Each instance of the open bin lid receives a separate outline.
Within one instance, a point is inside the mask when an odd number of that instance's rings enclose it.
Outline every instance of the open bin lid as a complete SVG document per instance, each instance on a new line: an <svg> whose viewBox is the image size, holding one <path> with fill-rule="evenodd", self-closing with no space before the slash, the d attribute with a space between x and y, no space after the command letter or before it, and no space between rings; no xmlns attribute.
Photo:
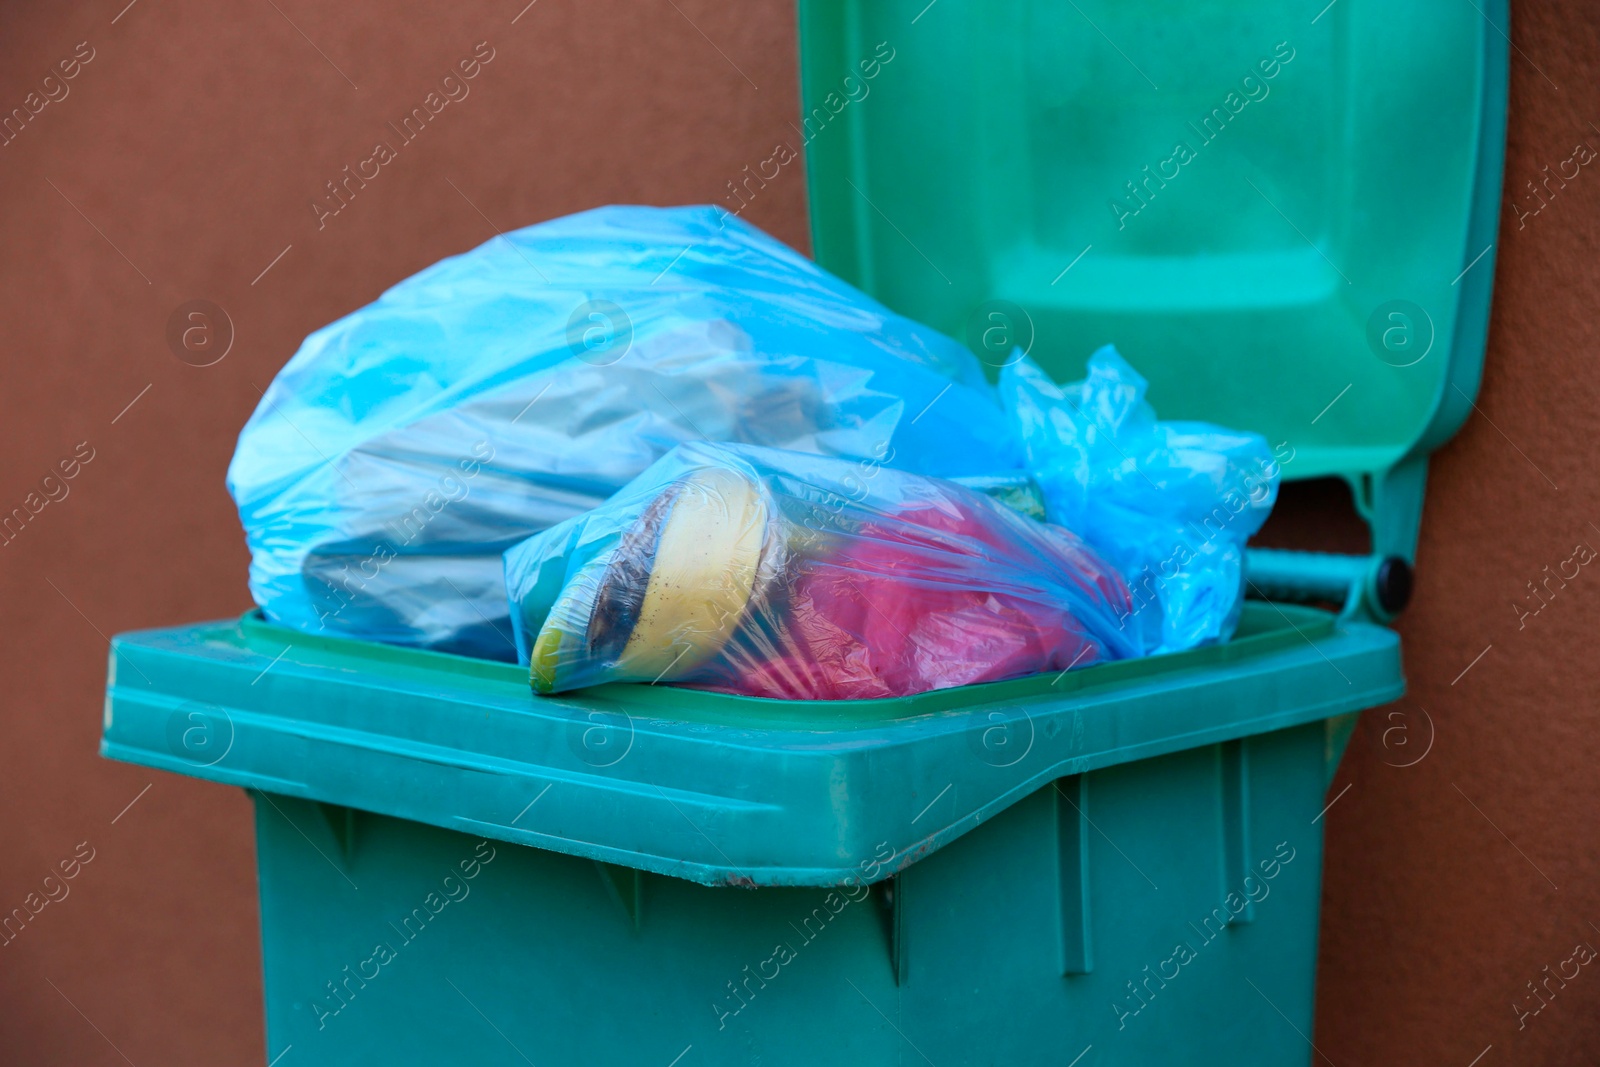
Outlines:
<svg viewBox="0 0 1600 1067"><path fill-rule="evenodd" d="M1468 414L1480 378L1492 281L1507 97L1507 4L1381 4L1362 0L1192 5L945 0L800 0L803 119L816 259L902 313L962 338L995 366L1018 344L1060 381L1080 377L1090 351L1112 341L1150 381L1149 399L1164 419L1201 419L1256 431L1287 447L1286 479L1344 476L1373 529L1372 552L1413 558L1427 454L1448 438Z"/></svg>

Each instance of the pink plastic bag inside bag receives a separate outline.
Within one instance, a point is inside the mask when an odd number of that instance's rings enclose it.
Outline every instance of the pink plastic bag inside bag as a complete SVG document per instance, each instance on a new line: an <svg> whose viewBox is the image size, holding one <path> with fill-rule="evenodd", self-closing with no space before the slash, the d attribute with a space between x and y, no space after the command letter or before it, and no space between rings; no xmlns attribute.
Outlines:
<svg viewBox="0 0 1600 1067"><path fill-rule="evenodd" d="M817 700L881 698L1075 668L1143 653L1125 623L1132 613L1130 593L1116 572L1070 532L1028 519L981 493L947 481L862 464L752 446L682 445L602 507L527 540L506 554L506 572L519 648L537 690L551 692L615 681L663 682L742 695Z"/></svg>
<svg viewBox="0 0 1600 1067"><path fill-rule="evenodd" d="M1043 600L1031 590L1008 590L949 581L948 558L961 553L978 562L1023 562L1037 550L1063 573L1093 574L1108 603L1127 596L1118 579L1061 531L1040 527L1040 536L1021 553L1010 523L1000 521L985 497L954 515L940 508L920 507L893 515L892 521L864 526L856 538L800 567L783 613L770 618L772 636L748 644L735 636L718 665L684 684L742 694L793 699L858 699L897 696L1092 664L1108 658L1107 651L1058 603Z"/></svg>

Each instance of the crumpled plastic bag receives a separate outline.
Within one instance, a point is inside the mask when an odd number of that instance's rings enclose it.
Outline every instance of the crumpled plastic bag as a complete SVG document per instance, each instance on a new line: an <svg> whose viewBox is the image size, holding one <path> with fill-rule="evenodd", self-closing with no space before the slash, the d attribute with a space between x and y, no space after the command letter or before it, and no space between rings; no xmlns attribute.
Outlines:
<svg viewBox="0 0 1600 1067"><path fill-rule="evenodd" d="M1144 653L1120 621L1132 612L1129 591L1115 570L1068 530L1031 520L985 494L949 481L883 468L862 479L860 463L755 446L698 444L680 445L599 508L531 537L505 554L506 580L520 656L537 691L551 693L613 681L662 682L752 696L823 700L889 697L1089 665Z"/></svg>
<svg viewBox="0 0 1600 1067"><path fill-rule="evenodd" d="M1133 611L1124 624L1138 631L1137 642L1155 652L1177 651L1231 638L1242 610L1245 541L1260 528L1276 499L1281 472L1267 441L1258 434L1197 422L1157 420L1145 397L1147 382L1110 344L1090 356L1086 381L1059 386L1028 358L1018 359L1001 370L1000 393L1044 499L1047 520L1071 529L1119 570L1132 593Z"/></svg>
<svg viewBox="0 0 1600 1067"><path fill-rule="evenodd" d="M514 656L500 553L532 534L596 506L680 442L704 439L764 444L945 476L997 474L1020 469L1021 451L975 357L951 339L890 311L760 231L714 208L606 207L515 231L404 280L371 304L312 334L277 376L243 431L227 477L252 551L250 591L271 620L297 629L509 660Z"/></svg>

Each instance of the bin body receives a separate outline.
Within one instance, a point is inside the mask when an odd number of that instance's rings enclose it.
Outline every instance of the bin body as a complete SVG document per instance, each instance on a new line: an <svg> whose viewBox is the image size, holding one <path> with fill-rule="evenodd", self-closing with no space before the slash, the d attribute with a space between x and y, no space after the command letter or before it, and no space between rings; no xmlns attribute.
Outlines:
<svg viewBox="0 0 1600 1067"><path fill-rule="evenodd" d="M291 1046L299 1063L655 1064L784 1065L1065 1065L1093 1045L1094 1063L1309 1064L1320 875L1326 728L1319 722L1057 779L889 880L836 887L716 887L284 796L256 795L269 1054ZM949 820L962 799L947 792L921 818Z"/></svg>
<svg viewBox="0 0 1600 1067"><path fill-rule="evenodd" d="M627 684L541 699L518 667L288 631L256 617L118 636L113 643L102 753L251 790L256 804L267 1037L263 1063L375 1063L700 1064L1068 1064L1092 1046L1098 1063L1309 1063L1325 787L1358 711L1402 694L1398 639L1391 630L1306 608L1247 603L1237 637L1225 646L885 701L786 702Z"/></svg>

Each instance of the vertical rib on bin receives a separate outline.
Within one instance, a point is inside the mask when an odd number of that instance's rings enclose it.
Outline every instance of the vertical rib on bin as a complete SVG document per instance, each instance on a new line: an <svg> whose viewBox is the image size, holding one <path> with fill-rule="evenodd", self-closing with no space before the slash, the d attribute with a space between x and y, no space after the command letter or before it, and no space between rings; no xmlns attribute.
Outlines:
<svg viewBox="0 0 1600 1067"><path fill-rule="evenodd" d="M1090 923L1087 821L1087 776L1080 774L1058 780L1055 784L1055 815L1058 849L1059 944L1060 973L1064 976L1090 973L1092 969L1092 948Z"/></svg>
<svg viewBox="0 0 1600 1067"><path fill-rule="evenodd" d="M1224 898L1251 873L1251 846L1249 830L1249 767L1247 738L1223 743L1220 750L1224 859L1221 892ZM1255 918L1255 904L1247 898L1244 909L1232 919L1234 923L1252 923Z"/></svg>

